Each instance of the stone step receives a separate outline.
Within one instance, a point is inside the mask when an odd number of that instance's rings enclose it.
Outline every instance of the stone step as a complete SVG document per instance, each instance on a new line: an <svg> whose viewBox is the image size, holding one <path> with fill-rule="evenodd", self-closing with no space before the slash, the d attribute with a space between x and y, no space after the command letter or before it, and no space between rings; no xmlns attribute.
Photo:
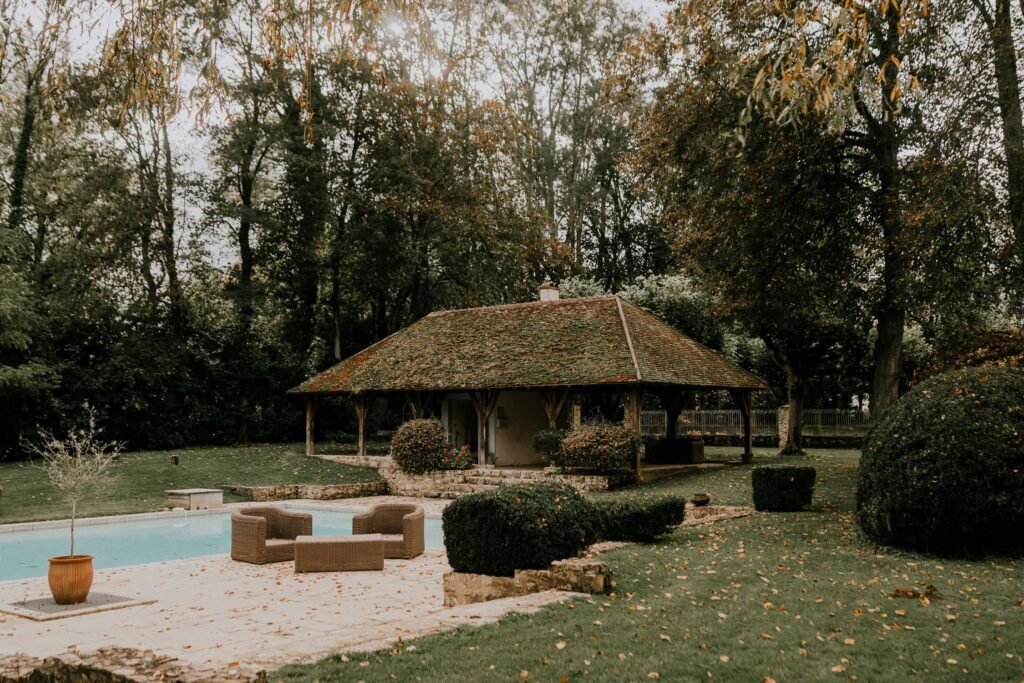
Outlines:
<svg viewBox="0 0 1024 683"><path fill-rule="evenodd" d="M466 484L478 485L488 487L493 487L501 485L522 483L525 480L519 479L511 479L495 477L481 477L471 474L466 476L465 480Z"/></svg>
<svg viewBox="0 0 1024 683"><path fill-rule="evenodd" d="M541 470L514 470L492 469L475 469L466 475L468 476L488 478L517 480L545 478L547 474Z"/></svg>
<svg viewBox="0 0 1024 683"><path fill-rule="evenodd" d="M459 493L459 494L479 492L496 488L499 484L474 483L468 482L466 483L451 483L444 486L443 489L446 492Z"/></svg>

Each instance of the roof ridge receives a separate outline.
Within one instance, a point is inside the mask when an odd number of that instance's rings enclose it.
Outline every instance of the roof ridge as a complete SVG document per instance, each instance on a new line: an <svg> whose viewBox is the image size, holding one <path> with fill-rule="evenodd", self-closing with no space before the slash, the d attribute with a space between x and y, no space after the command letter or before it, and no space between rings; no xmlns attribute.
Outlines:
<svg viewBox="0 0 1024 683"><path fill-rule="evenodd" d="M716 356L722 361L733 368L746 375L763 383L762 379L752 372L742 367L725 356L722 351L716 351L692 337L682 332L643 307L626 300L627 305L659 323L666 326L678 335L700 348Z"/></svg>
<svg viewBox="0 0 1024 683"><path fill-rule="evenodd" d="M448 314L469 311L492 310L506 308L512 308L542 305L555 305L572 303L577 302L600 301L609 301L617 298L617 295L596 295L598 296L576 297L544 301L536 300L521 302L498 304L494 304L486 306L468 307L433 311L424 317L438 317Z"/></svg>
<svg viewBox="0 0 1024 683"><path fill-rule="evenodd" d="M635 349L632 341L632 337L627 323L622 305L622 299L616 294L614 297L616 304L619 317L624 331L628 349L636 372L636 379L642 382L642 376Z"/></svg>

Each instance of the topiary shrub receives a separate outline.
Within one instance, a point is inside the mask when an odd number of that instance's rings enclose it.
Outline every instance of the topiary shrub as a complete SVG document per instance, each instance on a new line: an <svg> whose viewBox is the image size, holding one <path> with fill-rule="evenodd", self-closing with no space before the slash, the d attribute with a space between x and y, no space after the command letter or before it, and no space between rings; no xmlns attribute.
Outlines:
<svg viewBox="0 0 1024 683"><path fill-rule="evenodd" d="M956 370L932 377L910 391L885 413L867 436L859 467L856 509L858 523L868 536L880 543L945 554L1024 553L1024 401L1024 370L1005 368L976 368Z"/></svg>
<svg viewBox="0 0 1024 683"><path fill-rule="evenodd" d="M503 576L513 576L516 569L546 569L553 561L576 556L595 540L593 505L573 487L560 483L500 486L493 490L464 496L451 503L443 512L443 533L449 563L455 571Z"/></svg>
<svg viewBox="0 0 1024 683"><path fill-rule="evenodd" d="M637 433L621 425L605 424L587 424L570 431L563 440L554 462L563 468L570 467L591 468L603 473L613 472L634 461L641 446L641 438Z"/></svg>
<svg viewBox="0 0 1024 683"><path fill-rule="evenodd" d="M403 472L416 474L439 470L454 469L465 469L473 465L471 456L467 459L465 453L456 450L448 443L446 431L438 421L429 419L414 419L402 424L394 434L391 444L391 455L397 465Z"/></svg>
<svg viewBox="0 0 1024 683"><path fill-rule="evenodd" d="M532 445L533 449L541 454L547 462L553 462L557 459L563 439L565 438L566 432L562 430L545 429L535 433L532 439Z"/></svg>
<svg viewBox="0 0 1024 683"><path fill-rule="evenodd" d="M809 506L812 500L814 486L816 479L816 471L814 467L800 466L760 466L752 469L753 500L755 509L759 511L785 512L800 511Z"/></svg>
<svg viewBox="0 0 1024 683"><path fill-rule="evenodd" d="M597 536L604 541L652 542L670 533L683 522L685 514L685 498L669 496L654 498L622 497L622 496L597 499L594 503L596 510Z"/></svg>

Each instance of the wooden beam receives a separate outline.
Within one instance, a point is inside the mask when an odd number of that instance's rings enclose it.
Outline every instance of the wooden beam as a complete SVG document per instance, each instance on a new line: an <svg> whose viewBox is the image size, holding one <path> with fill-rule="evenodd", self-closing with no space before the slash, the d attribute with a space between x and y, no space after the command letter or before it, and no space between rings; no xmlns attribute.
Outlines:
<svg viewBox="0 0 1024 683"><path fill-rule="evenodd" d="M307 396L306 407L306 436L305 451L307 456L312 456L314 451L314 419L315 407L314 398Z"/></svg>
<svg viewBox="0 0 1024 683"><path fill-rule="evenodd" d="M470 397L478 416L478 465L487 465L487 452L489 436L489 418L495 407L500 393L498 390L470 391Z"/></svg>
<svg viewBox="0 0 1024 683"><path fill-rule="evenodd" d="M364 396L354 396L352 400L357 419L358 431L358 456L366 456L365 424L369 406L369 399Z"/></svg>
<svg viewBox="0 0 1024 683"><path fill-rule="evenodd" d="M421 419L424 415L424 396L422 392L415 391L405 392L405 399L406 403L409 408L412 415L412 419Z"/></svg>
<svg viewBox="0 0 1024 683"><path fill-rule="evenodd" d="M684 406L688 399L693 393L692 391L676 389L665 389L658 392L659 399L666 413L666 440L673 440L678 438L678 423L679 417Z"/></svg>
<svg viewBox="0 0 1024 683"><path fill-rule="evenodd" d="M544 402L544 406L550 429L554 430L558 428L558 421L566 405L570 395L570 390L566 388L543 392L541 395Z"/></svg>
<svg viewBox="0 0 1024 683"><path fill-rule="evenodd" d="M641 427L641 414L644 396L643 387L636 386L629 389L624 396L624 420L625 426L640 435L642 434ZM633 464L633 469L638 479L641 479L640 464L640 451L638 451L635 461Z"/></svg>

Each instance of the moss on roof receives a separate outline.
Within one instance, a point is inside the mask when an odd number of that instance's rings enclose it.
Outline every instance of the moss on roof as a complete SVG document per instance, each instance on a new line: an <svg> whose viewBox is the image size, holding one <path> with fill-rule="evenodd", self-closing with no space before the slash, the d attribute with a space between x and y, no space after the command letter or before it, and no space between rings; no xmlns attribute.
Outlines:
<svg viewBox="0 0 1024 683"><path fill-rule="evenodd" d="M678 385L691 387L759 389L767 388L764 382L644 311L613 296L606 296L486 307L435 312L302 383L292 391L296 393L341 393L528 388L638 384Z"/></svg>

